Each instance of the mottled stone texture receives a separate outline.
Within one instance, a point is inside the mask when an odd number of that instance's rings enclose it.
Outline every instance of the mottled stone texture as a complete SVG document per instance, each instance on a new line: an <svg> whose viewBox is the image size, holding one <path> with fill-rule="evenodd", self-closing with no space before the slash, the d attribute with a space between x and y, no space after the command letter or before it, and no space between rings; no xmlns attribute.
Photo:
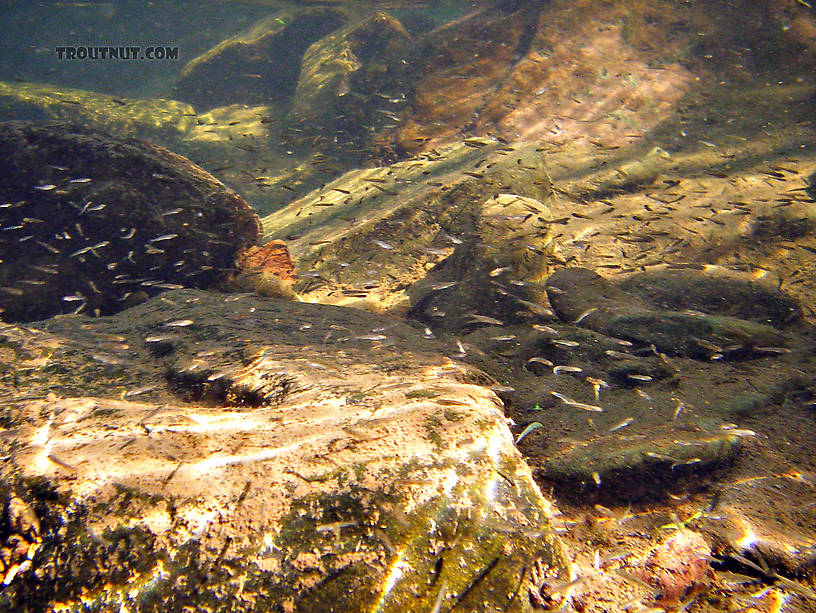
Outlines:
<svg viewBox="0 0 816 613"><path fill-rule="evenodd" d="M3 228L0 237L0 303L5 321L29 321L66 312L111 314L133 302L175 286L207 287L219 282L234 266L235 252L257 242L260 232L259 220L242 198L194 163L161 147L133 139L123 139L64 123L7 122L0 125L0 198Z"/></svg>
<svg viewBox="0 0 816 613"><path fill-rule="evenodd" d="M491 378L444 356L445 348L406 324L353 309L178 289L111 317L63 316L24 328L7 325L1 332L0 398L6 408L2 415L0 490L5 504L0 529L0 556L7 585L0 588L0 610L39 612L58 607L67 611L167 611L200 606L215 611L430 611L437 601L469 611L529 611L530 565L563 575L566 563L551 520L554 510L540 493L514 444L497 397L483 385Z"/></svg>

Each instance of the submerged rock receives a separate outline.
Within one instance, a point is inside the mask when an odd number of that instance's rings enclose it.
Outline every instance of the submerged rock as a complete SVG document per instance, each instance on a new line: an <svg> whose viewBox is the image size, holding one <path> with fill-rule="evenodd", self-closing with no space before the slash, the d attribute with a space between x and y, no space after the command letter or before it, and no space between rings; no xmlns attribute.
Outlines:
<svg viewBox="0 0 816 613"><path fill-rule="evenodd" d="M714 575L709 565L712 554L711 549L702 536L696 532L678 527L676 531L663 543L652 552L640 573L642 579L650 581L658 590L659 596L656 603L664 607L677 607L694 595L706 590Z"/></svg>
<svg viewBox="0 0 816 613"><path fill-rule="evenodd" d="M557 315L564 321L578 324L610 336L624 339L645 346L653 345L661 351L670 354L703 357L739 351L750 351L756 347L783 346L788 342L783 333L768 325L722 315L712 315L698 312L659 310L612 284L598 274L584 268L566 268L557 271L547 280L547 295Z"/></svg>
<svg viewBox="0 0 816 613"><path fill-rule="evenodd" d="M524 283L536 281L546 274L552 241L548 203L552 191L543 156L534 145L512 148L491 139L468 139L463 142L384 167L352 171L263 219L265 237L286 239L299 266L301 282L297 291L325 302L360 305L379 310L404 312L412 308L423 317L434 317L448 306L464 309L462 314L483 307L490 312L494 297L511 308L540 290L531 290L535 284L517 286L505 280L515 274L523 275Z"/></svg>
<svg viewBox="0 0 816 613"><path fill-rule="evenodd" d="M273 240L261 246L253 246L238 254L236 261L237 273L226 281L224 285L225 289L242 289L252 291L260 295L271 297L294 298L293 286L297 280L297 276L294 263L285 243L279 240Z"/></svg>
<svg viewBox="0 0 816 613"><path fill-rule="evenodd" d="M180 139L196 124L196 112L191 105L175 100L153 99L142 100L121 98L100 93L50 84L34 83L13 83L0 81L0 119L51 120L66 121L90 129L101 130L122 137Z"/></svg>
<svg viewBox="0 0 816 613"><path fill-rule="evenodd" d="M338 30L311 45L303 57L289 121L294 130L292 141L308 141L313 148L315 139L326 145L353 144L357 151L361 146L361 139L367 139L385 123L398 121L399 104L405 103L404 84L398 80L400 65L392 59L410 41L410 35L396 18L383 12L376 12L363 19Z"/></svg>
<svg viewBox="0 0 816 613"><path fill-rule="evenodd" d="M539 461L537 476L558 485L559 494L579 500L593 500L632 501L661 498L669 491L693 490L706 481L705 477L715 469L731 465L735 462L742 447L740 437L723 431L718 432L680 433L672 430L673 423L662 427L650 428L647 436L630 435L616 431L605 434L590 442L567 444L554 454Z"/></svg>
<svg viewBox="0 0 816 613"><path fill-rule="evenodd" d="M436 604L478 611L529 611L530 565L546 569L549 577L567 577L565 558L551 522L554 510L542 496L514 444L496 395L477 383L486 377L437 353L440 347L406 324L353 309L179 289L111 317L94 319L66 316L24 327L3 327L3 362L16 364L17 375L0 368L0 396L4 403L0 491L6 504L2 548L14 543L40 546L22 569L6 572L0 608L40 612L59 604L69 610L141 612L203 606L219 611L292 611L431 611ZM21 549L11 563L27 559Z"/></svg>
<svg viewBox="0 0 816 613"><path fill-rule="evenodd" d="M551 259L554 244L553 217L547 205L535 199L512 194L502 193L485 200L479 207L474 204L469 212L475 219L473 231L467 233L448 258L431 270L427 276L413 285L409 292L414 314L431 322L443 329L452 330L472 326L472 313L505 317L521 308L535 310L540 296L539 287L550 271ZM450 317L436 317L440 313L450 313Z"/></svg>
<svg viewBox="0 0 816 613"><path fill-rule="evenodd" d="M692 310L749 320L781 328L802 322L802 313L799 304L792 298L775 287L754 281L749 277L721 267L711 266L703 270L654 270L630 276L618 284L623 291L637 296L658 308L675 311Z"/></svg>
<svg viewBox="0 0 816 613"><path fill-rule="evenodd" d="M251 104L288 103L297 86L301 57L309 45L342 25L346 19L344 13L334 7L296 11L282 11L261 20L248 29L224 41L186 64L174 87L174 93L178 98L191 102L204 109L239 103Z"/></svg>
<svg viewBox="0 0 816 613"><path fill-rule="evenodd" d="M106 314L119 311L136 299L181 286L206 287L218 283L233 266L236 252L257 242L260 229L258 219L242 198L190 161L157 146L135 140L125 140L69 124L53 123L8 122L0 125L0 153L4 161L0 173L3 229L0 233L0 303L5 321L29 321L67 312Z"/></svg>

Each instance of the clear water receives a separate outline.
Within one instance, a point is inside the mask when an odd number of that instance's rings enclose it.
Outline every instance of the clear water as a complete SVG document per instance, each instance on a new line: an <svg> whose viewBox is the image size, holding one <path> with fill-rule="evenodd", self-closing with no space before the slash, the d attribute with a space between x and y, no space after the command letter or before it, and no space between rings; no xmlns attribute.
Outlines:
<svg viewBox="0 0 816 613"><path fill-rule="evenodd" d="M811 611L813 595L727 556L746 556L758 542L783 576L812 576L816 507L814 335L816 304L816 12L807 1L591 1L287 2L0 2L0 121L65 121L122 142L134 137L184 156L243 198L262 221L258 241L284 240L292 254L298 277L246 285L229 245L241 235L218 220L161 204L163 170L146 171L142 187L156 207L107 215L97 198L83 197L107 158L79 157L43 149L44 165L25 169L0 158L0 298L5 322L21 324L69 313L97 319L181 286L260 292L373 311L407 321L449 356L487 370L511 420L516 441L539 481L576 525L566 536L577 564L591 569L594 548L611 557L616 541L631 554L640 546L621 529L630 502L638 506L638 530L654 535L685 521L727 560L717 571L749 572ZM134 46L140 59L82 58ZM598 591L586 590L587 610L598 611ZM593 513L609 520L606 529L582 521ZM141 58L147 48L160 48L169 58ZM386 340L388 331L366 333L366 343ZM712 598L689 611L718 611ZM744 485L755 478L769 487L758 493ZM132 251L129 240L151 231Z"/></svg>

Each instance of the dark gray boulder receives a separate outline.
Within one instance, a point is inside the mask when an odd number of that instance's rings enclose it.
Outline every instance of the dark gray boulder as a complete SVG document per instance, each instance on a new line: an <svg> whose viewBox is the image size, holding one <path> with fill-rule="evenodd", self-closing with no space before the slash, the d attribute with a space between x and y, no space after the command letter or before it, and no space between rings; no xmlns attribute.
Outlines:
<svg viewBox="0 0 816 613"><path fill-rule="evenodd" d="M259 241L259 219L241 197L190 161L163 148L136 139L122 139L71 124L22 122L0 123L0 307L5 321L29 321L67 312L106 314L116 312L134 301L177 286L205 288L217 283L234 267L235 253Z"/></svg>

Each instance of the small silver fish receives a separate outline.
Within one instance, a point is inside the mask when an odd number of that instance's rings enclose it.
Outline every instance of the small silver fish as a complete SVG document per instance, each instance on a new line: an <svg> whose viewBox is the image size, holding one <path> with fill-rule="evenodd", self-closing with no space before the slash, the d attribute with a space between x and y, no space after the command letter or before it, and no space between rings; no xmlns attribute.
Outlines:
<svg viewBox="0 0 816 613"><path fill-rule="evenodd" d="M437 283L430 284L430 289L434 291L439 291L455 286L458 282L441 282Z"/></svg>
<svg viewBox="0 0 816 613"><path fill-rule="evenodd" d="M71 258L79 256L91 251L92 247L88 246L80 249L70 254L68 257Z"/></svg>
<svg viewBox="0 0 816 613"><path fill-rule="evenodd" d="M573 321L573 324L577 324L579 323L585 318L589 315L598 310L597 306L592 308L588 309L579 315L578 318Z"/></svg>
<svg viewBox="0 0 816 613"><path fill-rule="evenodd" d="M469 314L470 323L483 323L485 324L502 326L505 324L500 320L487 316L476 314Z"/></svg>
<svg viewBox="0 0 816 613"><path fill-rule="evenodd" d="M634 420L634 418L630 417L625 419L616 425L609 429L609 432L613 432L626 427L630 425Z"/></svg>
<svg viewBox="0 0 816 613"><path fill-rule="evenodd" d="M558 365L553 367L553 374L558 375L562 373L574 373L578 374L583 372L582 368L573 366Z"/></svg>
<svg viewBox="0 0 816 613"><path fill-rule="evenodd" d="M541 357L532 357L527 360L527 363L537 363L542 364L546 366L551 367L554 365L551 361Z"/></svg>
<svg viewBox="0 0 816 613"><path fill-rule="evenodd" d="M564 395L554 391L551 391L551 394L562 401L566 405L585 410L596 412L603 412L602 408L598 406L580 402L572 399Z"/></svg>
<svg viewBox="0 0 816 613"><path fill-rule="evenodd" d="M366 335L361 335L353 337L355 340L359 340L378 341L386 339L386 335L380 334L364 334Z"/></svg>

